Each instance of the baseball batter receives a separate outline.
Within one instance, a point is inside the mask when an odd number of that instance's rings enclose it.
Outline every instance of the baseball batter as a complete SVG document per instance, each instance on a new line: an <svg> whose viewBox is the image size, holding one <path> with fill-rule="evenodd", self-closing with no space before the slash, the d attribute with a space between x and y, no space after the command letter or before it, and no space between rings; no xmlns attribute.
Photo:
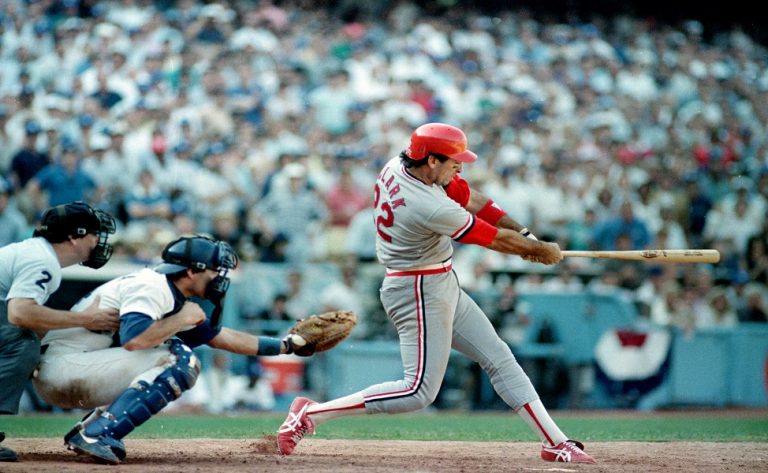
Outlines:
<svg viewBox="0 0 768 473"><path fill-rule="evenodd" d="M261 337L219 326L216 320L229 286L228 271L237 266L238 257L229 245L203 236L180 237L168 244L162 253L163 263L152 269L146 268L103 284L76 304L73 312L88 307L97 299L101 307L118 310L120 317L120 330L93 331L82 328L51 330L42 341L43 355L33 382L40 396L49 403L66 408L95 408L64 437L68 448L110 464L120 463L126 456L123 438L194 385L200 371L200 364L191 349L204 344L238 354L267 356L293 352L303 341L290 335L283 339ZM187 299L193 296L211 301L215 305L210 319L198 304Z"/></svg>
<svg viewBox="0 0 768 473"><path fill-rule="evenodd" d="M431 404L437 396L453 348L479 363L486 372L499 396L524 419L542 440L541 458L548 461L594 463L593 458L584 452L582 443L567 438L548 414L529 379L515 359L508 345L498 336L482 310L461 288L452 267L453 242L480 245L500 252L519 255L531 261L547 264L558 264L562 258L558 244L539 241L488 198L470 187L459 175L464 163L473 163L478 157L467 148L466 136L460 129L443 123L429 123L418 128L412 133L409 148L388 162L380 172L374 189L375 223L377 234L377 257L387 270L380 292L381 302L399 335L404 376L401 380L374 385L348 396L322 403L299 397L293 401L288 416L278 431L278 448L283 455L290 455L303 436L313 433L317 425L337 417L356 414L393 413L415 411Z"/></svg>
<svg viewBox="0 0 768 473"><path fill-rule="evenodd" d="M84 202L73 202L48 209L43 215L40 226L31 238L0 248L0 381L0 414L17 414L20 398L40 357L40 341L38 334L47 330L65 327L84 327L93 330L115 330L119 324L116 311L93 304L83 307L79 313L51 309L43 305L58 288L61 281L61 269L78 263L95 269L102 266L111 258L112 248L107 242L109 235L115 232L115 220L107 213L94 209ZM0 446L0 461L17 461L17 454L9 448ZM5 438L0 432L0 442Z"/></svg>

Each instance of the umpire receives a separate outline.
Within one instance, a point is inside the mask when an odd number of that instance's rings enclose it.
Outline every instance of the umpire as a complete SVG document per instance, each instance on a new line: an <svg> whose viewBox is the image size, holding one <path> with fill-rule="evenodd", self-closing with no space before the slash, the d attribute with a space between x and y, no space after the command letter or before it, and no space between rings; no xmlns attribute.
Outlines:
<svg viewBox="0 0 768 473"><path fill-rule="evenodd" d="M48 308L43 305L61 284L61 268L77 264L99 269L112 255L112 247L107 242L109 235L115 232L115 222L113 216L78 201L53 207L45 212L40 225L31 238L0 248L0 381L0 415L18 414L20 398L39 360L40 354L40 334L54 328L85 327L92 330L116 330L119 325L117 312L113 309L98 309L98 299L84 312L79 313ZM17 454L11 449L0 445L0 461L17 461ZM0 431L0 443L4 440L5 434Z"/></svg>

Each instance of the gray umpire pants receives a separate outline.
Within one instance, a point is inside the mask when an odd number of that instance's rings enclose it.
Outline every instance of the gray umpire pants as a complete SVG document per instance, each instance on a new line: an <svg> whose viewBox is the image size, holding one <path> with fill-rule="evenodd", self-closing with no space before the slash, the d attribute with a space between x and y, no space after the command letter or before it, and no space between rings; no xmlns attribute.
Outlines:
<svg viewBox="0 0 768 473"><path fill-rule="evenodd" d="M21 396L40 358L40 339L35 333L29 330L20 328L8 322L7 313L7 306L5 301L0 301L0 414L17 414Z"/></svg>

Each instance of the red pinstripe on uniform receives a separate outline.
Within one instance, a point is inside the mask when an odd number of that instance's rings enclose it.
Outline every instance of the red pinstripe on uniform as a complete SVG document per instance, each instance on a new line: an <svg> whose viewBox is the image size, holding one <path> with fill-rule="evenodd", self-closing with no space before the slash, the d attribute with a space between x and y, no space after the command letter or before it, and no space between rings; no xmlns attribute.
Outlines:
<svg viewBox="0 0 768 473"><path fill-rule="evenodd" d="M365 407L365 402L359 403L354 405L342 407L327 409L319 410L321 409L312 409L311 415L313 415L321 413L347 410L360 409Z"/></svg>
<svg viewBox="0 0 768 473"><path fill-rule="evenodd" d="M550 445L555 445L550 436L541 424L539 420L536 416L533 410L530 406L530 404L525 404L523 407L530 416L536 423L539 429L543 434L546 438Z"/></svg>
<svg viewBox="0 0 768 473"><path fill-rule="evenodd" d="M412 395L417 392L423 380L425 359L426 357L426 333L424 325L424 309L425 303L422 288L423 276L419 275L414 278L414 290L416 305L416 312L418 329L417 344L417 368L413 383L409 387L404 390L377 394L365 397L365 402L374 401L380 401L388 399L400 398Z"/></svg>

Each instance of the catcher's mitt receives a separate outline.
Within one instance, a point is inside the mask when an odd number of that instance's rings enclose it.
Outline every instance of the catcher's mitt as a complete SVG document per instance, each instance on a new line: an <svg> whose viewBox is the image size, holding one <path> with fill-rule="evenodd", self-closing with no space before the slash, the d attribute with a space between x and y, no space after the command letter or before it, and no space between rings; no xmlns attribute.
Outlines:
<svg viewBox="0 0 768 473"><path fill-rule="evenodd" d="M357 315L351 311L331 311L299 320L289 331L289 333L284 339L287 349L287 353L293 353L299 356L310 356L317 352L325 351L334 347L347 337L357 322Z"/></svg>

